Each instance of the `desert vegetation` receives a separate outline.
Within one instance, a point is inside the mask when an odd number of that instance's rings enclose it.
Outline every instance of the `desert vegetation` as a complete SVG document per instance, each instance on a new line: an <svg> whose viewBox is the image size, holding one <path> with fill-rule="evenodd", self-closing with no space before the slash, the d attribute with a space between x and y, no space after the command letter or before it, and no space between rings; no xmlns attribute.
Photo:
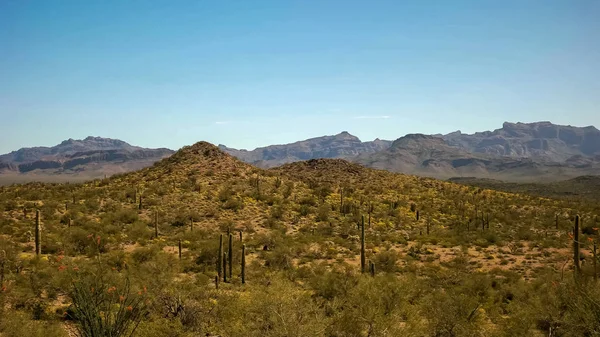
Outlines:
<svg viewBox="0 0 600 337"><path fill-rule="evenodd" d="M366 168L337 159L299 162L264 171L241 162L203 141L183 149L151 167L138 171L78 184L33 183L0 187L0 336L441 336L598 336L600 332L600 298L596 252L600 207L592 198L558 198L503 192Z"/></svg>

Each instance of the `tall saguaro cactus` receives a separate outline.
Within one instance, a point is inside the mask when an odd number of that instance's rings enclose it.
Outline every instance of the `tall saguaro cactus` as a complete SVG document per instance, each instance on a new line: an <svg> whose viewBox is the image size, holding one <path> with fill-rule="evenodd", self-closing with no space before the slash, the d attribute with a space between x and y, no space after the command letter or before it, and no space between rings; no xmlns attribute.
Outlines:
<svg viewBox="0 0 600 337"><path fill-rule="evenodd" d="M260 175L257 174L256 181L257 196L260 197Z"/></svg>
<svg viewBox="0 0 600 337"><path fill-rule="evenodd" d="M246 249L245 245L246 244L242 245L242 249L241 266L241 280L242 284L245 284L245 263L246 265L245 256L245 249Z"/></svg>
<svg viewBox="0 0 600 337"><path fill-rule="evenodd" d="M223 262L223 282L226 283L227 283L227 253L225 252L224 251L222 260Z"/></svg>
<svg viewBox="0 0 600 337"><path fill-rule="evenodd" d="M340 213L344 213L343 204L344 193L343 188L340 188Z"/></svg>
<svg viewBox="0 0 600 337"><path fill-rule="evenodd" d="M4 274L5 272L5 266L7 258L7 255L5 250L1 250L0 253L0 289L3 285L5 276Z"/></svg>
<svg viewBox="0 0 600 337"><path fill-rule="evenodd" d="M575 269L575 277L579 277L581 271L580 266L580 251L579 230L580 219L579 215L576 215L575 220L575 225L573 231L573 248L574 252L573 254Z"/></svg>
<svg viewBox="0 0 600 337"><path fill-rule="evenodd" d="M361 229L361 253L360 257L361 261L361 272L365 274L365 257L366 259L365 252L365 232L364 215L362 216Z"/></svg>
<svg viewBox="0 0 600 337"><path fill-rule="evenodd" d="M155 213L154 229L155 231L155 238L158 238L159 235L158 230L158 209Z"/></svg>
<svg viewBox="0 0 600 337"><path fill-rule="evenodd" d="M223 257L223 236L221 233L219 240L219 246L218 257L217 270L218 276L220 279L222 275Z"/></svg>
<svg viewBox="0 0 600 337"><path fill-rule="evenodd" d="M178 244L178 252L179 260L181 260L182 256L182 244L181 239L179 239Z"/></svg>
<svg viewBox="0 0 600 337"><path fill-rule="evenodd" d="M35 252L38 257L41 253L41 237L40 216L40 211L36 209L35 233Z"/></svg>
<svg viewBox="0 0 600 337"><path fill-rule="evenodd" d="M598 277L597 266L597 244L595 241L593 244L593 261L594 277L593 277L596 282Z"/></svg>
<svg viewBox="0 0 600 337"><path fill-rule="evenodd" d="M228 256L229 260L228 262L229 266L229 276L231 280L233 277L232 273L233 265L233 234L230 233L229 236Z"/></svg>

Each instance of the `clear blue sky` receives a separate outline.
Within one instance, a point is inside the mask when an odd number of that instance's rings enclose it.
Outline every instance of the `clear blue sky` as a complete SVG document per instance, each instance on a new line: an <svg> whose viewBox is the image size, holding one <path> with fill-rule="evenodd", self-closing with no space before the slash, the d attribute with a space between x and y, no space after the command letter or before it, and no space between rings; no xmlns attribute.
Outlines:
<svg viewBox="0 0 600 337"><path fill-rule="evenodd" d="M177 148L202 140L244 149L348 131L363 139L395 139L407 133L445 133L458 130L470 132L499 128L504 121L544 121L581 126L600 125L600 1L556 0L393 1L305 0L182 1L2 0L0 4L0 154L25 146L54 145L67 138L83 138L89 135L118 138L140 146Z"/></svg>

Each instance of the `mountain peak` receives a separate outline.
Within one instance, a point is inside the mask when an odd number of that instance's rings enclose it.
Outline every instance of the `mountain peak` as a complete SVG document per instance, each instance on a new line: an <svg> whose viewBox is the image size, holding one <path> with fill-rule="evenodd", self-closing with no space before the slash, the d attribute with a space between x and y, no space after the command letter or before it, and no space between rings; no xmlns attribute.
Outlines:
<svg viewBox="0 0 600 337"><path fill-rule="evenodd" d="M179 157L200 156L210 158L216 158L223 157L228 155L216 146L208 142L204 141L200 141L192 145L183 147L172 156L176 158Z"/></svg>
<svg viewBox="0 0 600 337"><path fill-rule="evenodd" d="M425 145L429 147L433 147L440 144L447 145L443 139L439 137L429 135L419 134L407 134L406 136L399 138L393 142L390 148L404 148L421 147Z"/></svg>
<svg viewBox="0 0 600 337"><path fill-rule="evenodd" d="M337 139L347 140L360 141L360 139L346 131L342 131L342 132L334 136Z"/></svg>

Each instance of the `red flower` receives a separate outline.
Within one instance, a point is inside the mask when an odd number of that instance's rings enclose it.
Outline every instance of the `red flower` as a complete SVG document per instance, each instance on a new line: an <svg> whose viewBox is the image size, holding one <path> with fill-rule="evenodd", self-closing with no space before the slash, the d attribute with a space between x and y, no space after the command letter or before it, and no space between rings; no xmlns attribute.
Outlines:
<svg viewBox="0 0 600 337"><path fill-rule="evenodd" d="M131 305L127 307L128 312L129 311L132 311L133 309Z"/></svg>

